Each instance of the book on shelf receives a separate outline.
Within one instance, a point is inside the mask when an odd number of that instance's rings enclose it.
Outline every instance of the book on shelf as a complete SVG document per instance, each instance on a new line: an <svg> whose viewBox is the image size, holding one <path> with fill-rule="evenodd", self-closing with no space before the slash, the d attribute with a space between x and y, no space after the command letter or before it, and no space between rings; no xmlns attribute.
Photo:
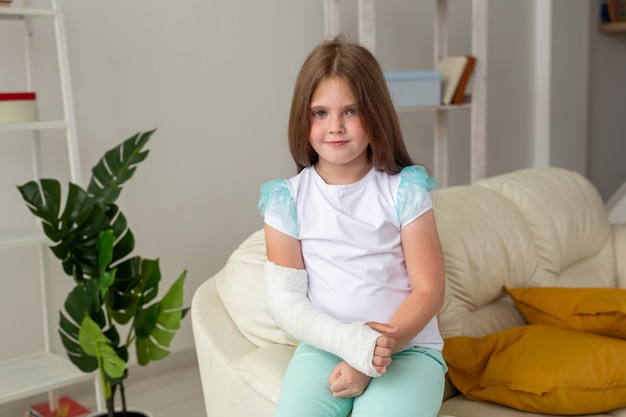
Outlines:
<svg viewBox="0 0 626 417"><path fill-rule="evenodd" d="M460 80L458 84L457 88L452 100L452 104L461 104L465 101L466 91L472 74L474 69L476 59L472 56L467 56L467 62Z"/></svg>
<svg viewBox="0 0 626 417"><path fill-rule="evenodd" d="M453 104L459 104L463 103L466 89L475 64L475 57L467 55L457 55L455 56L449 56L442 58L438 64L437 68L442 74L442 104L446 105Z"/></svg>
<svg viewBox="0 0 626 417"><path fill-rule="evenodd" d="M41 403L30 406L26 414L26 417L82 417L87 416L90 412L90 410L86 408L71 398L66 396L59 398L59 407L55 410L51 410L48 402Z"/></svg>
<svg viewBox="0 0 626 417"><path fill-rule="evenodd" d="M609 22L626 21L626 0L605 0L603 4L606 5L607 10L609 19Z"/></svg>
<svg viewBox="0 0 626 417"><path fill-rule="evenodd" d="M467 58L464 56L449 56L442 58L438 64L437 69L442 75L442 104L446 105L451 103L457 88L467 62Z"/></svg>
<svg viewBox="0 0 626 417"><path fill-rule="evenodd" d="M20 123L37 121L36 92L0 92L0 123Z"/></svg>

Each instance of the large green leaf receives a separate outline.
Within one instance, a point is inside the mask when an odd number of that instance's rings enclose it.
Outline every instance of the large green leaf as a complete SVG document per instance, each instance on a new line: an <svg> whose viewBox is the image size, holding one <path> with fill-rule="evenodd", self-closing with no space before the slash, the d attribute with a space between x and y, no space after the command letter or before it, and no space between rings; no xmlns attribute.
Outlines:
<svg viewBox="0 0 626 417"><path fill-rule="evenodd" d="M117 211L117 208L114 204L110 209L110 216L112 220L111 224L116 240L113 253L112 263L115 263L129 255L132 251L134 249L135 241L133 234L130 228L128 227L126 219L122 212ZM115 209L115 211L111 210Z"/></svg>
<svg viewBox="0 0 626 417"><path fill-rule="evenodd" d="M60 238L58 215L60 208L61 188L58 180L48 179L42 179L39 183L32 181L17 187L31 212L37 217L41 219L44 232L53 242L58 242Z"/></svg>
<svg viewBox="0 0 626 417"><path fill-rule="evenodd" d="M169 347L176 331L180 326L180 321L184 315L183 302L183 290L186 271L185 270L171 286L161 301L146 308L140 310L137 314L134 322L134 326L137 338L136 345L136 351L139 365L145 365L152 361L161 359L169 354Z"/></svg>
<svg viewBox="0 0 626 417"><path fill-rule="evenodd" d="M172 285L164 296L161 302L163 310L166 312L174 310L180 310L183 305L184 285L184 281L186 277L186 271L183 271L182 273Z"/></svg>
<svg viewBox="0 0 626 417"><path fill-rule="evenodd" d="M74 229L80 229L80 234L91 236L98 233L103 224L107 224L108 220L103 210L94 210L95 203L80 186L70 183L68 186L68 193L64 209L60 218L61 224L61 233L68 236Z"/></svg>
<svg viewBox="0 0 626 417"><path fill-rule="evenodd" d="M139 310L135 316L134 325L135 332L138 339L148 338L153 330L157 324L161 306L160 307L160 303L155 303L155 304Z"/></svg>
<svg viewBox="0 0 626 417"><path fill-rule="evenodd" d="M126 368L126 364L124 360L118 356L113 347L110 340L104 335L99 325L94 322L89 316L85 316L80 328L79 337L80 345L86 354L97 359L107 376L111 378L118 379L122 377L125 373Z"/></svg>
<svg viewBox="0 0 626 417"><path fill-rule="evenodd" d="M156 129L154 130L137 134L127 139L120 145L106 152L104 156L92 170L92 177L87 190L95 199L107 205L111 204L116 201L121 191L122 185L131 178L135 170L135 165L144 160L148 156L148 151L141 151Z"/></svg>
<svg viewBox="0 0 626 417"><path fill-rule="evenodd" d="M101 232L110 228L110 221L103 207L99 205L83 190L74 184L70 184L68 196L64 212L61 218L63 242L70 256L71 261L65 262L74 268L73 274L79 281L85 277L96 278L99 274L99 262L98 243Z"/></svg>
<svg viewBox="0 0 626 417"><path fill-rule="evenodd" d="M158 286L161 279L161 274L159 264L159 260L142 259L140 275L141 275L141 280L135 289L140 293L141 297L140 304L145 305L155 299L158 294Z"/></svg>
<svg viewBox="0 0 626 417"><path fill-rule="evenodd" d="M136 351L139 365L146 366L150 361L154 361L162 359L169 355L170 351L159 346L155 343L149 338L138 338L136 342Z"/></svg>
<svg viewBox="0 0 626 417"><path fill-rule="evenodd" d="M136 257L128 260L118 265L115 281L110 289L107 300L112 315L116 322L124 325L141 313L144 306L151 302L156 296L158 292L158 286L161 276L158 260L143 259Z"/></svg>
<svg viewBox="0 0 626 417"><path fill-rule="evenodd" d="M98 265L99 277L98 275L99 285L99 289L102 297L105 298L108 291L115 281L116 269L109 269L109 265L111 264L113 256L113 249L115 237L112 229L108 229L101 232L99 238L97 245L97 249L99 256Z"/></svg>
<svg viewBox="0 0 626 417"><path fill-rule="evenodd" d="M98 241L96 247L98 254L98 265L99 275L102 276L106 272L109 265L111 264L113 256L113 249L115 238L114 234L112 229L107 229L99 233Z"/></svg>
<svg viewBox="0 0 626 417"><path fill-rule="evenodd" d="M137 288L141 281L140 267L141 263L141 258L137 256L125 260L116 266L116 271L115 280L109 290L106 301L113 319L120 324L126 324L134 317L140 300L140 293Z"/></svg>
<svg viewBox="0 0 626 417"><path fill-rule="evenodd" d="M42 220L42 226L46 235L56 244L51 249L55 256L62 261L63 268L66 273L73 276L77 282L98 276L99 256L96 247L100 232L109 228L114 229L115 243L112 262L121 260L132 252L134 245L134 237L127 225L126 219L113 203L120 194L122 184L132 177L137 165L146 158L148 151L141 151L155 130L143 133L138 133L105 153L92 171L93 175L87 191L75 184L70 183L63 212L59 216L61 205L61 188L58 181L50 179L42 179L38 182L33 181L17 187L30 211Z"/></svg>
<svg viewBox="0 0 626 417"><path fill-rule="evenodd" d="M59 215L61 203L60 185L57 180L42 179L38 182L29 182L18 188L32 213L41 219L45 234L57 245L50 247L55 256L62 261L63 268L66 273L75 277L77 283L87 278L96 276L98 255L95 244L99 236L100 231L108 227L109 221L102 207L98 206L93 199L89 198L86 192L77 185L70 183L68 189L68 195L63 213Z"/></svg>
<svg viewBox="0 0 626 417"><path fill-rule="evenodd" d="M132 318L134 319L134 329L138 337L147 337L151 329L156 325L159 312L159 305L155 304L144 308L158 295L158 286L161 279L161 274L158 260L140 259L139 265L139 269L132 269L132 272L136 274L136 277L129 277L126 281L122 278L117 280L112 291L116 299L111 301L117 305L126 305L124 311L117 311L114 317L118 320L122 320L126 322ZM132 299L132 305L127 303Z"/></svg>
<svg viewBox="0 0 626 417"><path fill-rule="evenodd" d="M99 326L103 327L105 323L105 319L104 314L100 306L100 300L97 280L88 280L76 285L73 290L69 293L64 304L65 310L65 315L62 310L60 313L59 332L63 344L67 351L69 359L80 369L85 372L90 372L98 368L98 364L96 359L86 354L79 344L79 333L80 325L87 316L93 317L94 322L97 322Z"/></svg>

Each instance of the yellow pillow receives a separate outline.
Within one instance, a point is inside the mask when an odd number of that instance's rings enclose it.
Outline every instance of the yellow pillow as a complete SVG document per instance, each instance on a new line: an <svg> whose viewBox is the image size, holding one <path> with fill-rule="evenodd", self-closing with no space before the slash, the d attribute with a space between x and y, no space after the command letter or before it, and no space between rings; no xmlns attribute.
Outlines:
<svg viewBox="0 0 626 417"><path fill-rule="evenodd" d="M626 289L610 288L586 288L542 287L520 288L514 289L505 287L520 311L530 324L546 324L568 329L584 331L626 339Z"/></svg>
<svg viewBox="0 0 626 417"><path fill-rule="evenodd" d="M540 325L525 325L492 334L482 338L456 337L446 339L443 354L448 366L450 379L457 388L470 400L493 402L527 412L566 415L600 413L626 406L626 341L610 337Z"/></svg>

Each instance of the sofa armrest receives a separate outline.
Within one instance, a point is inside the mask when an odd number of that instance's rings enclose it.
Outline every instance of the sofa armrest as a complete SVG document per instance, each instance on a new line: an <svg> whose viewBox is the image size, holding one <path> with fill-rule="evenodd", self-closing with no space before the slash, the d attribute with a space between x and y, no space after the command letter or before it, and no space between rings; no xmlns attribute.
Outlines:
<svg viewBox="0 0 626 417"><path fill-rule="evenodd" d="M256 346L246 339L235 325L228 314L217 292L214 278L210 278L198 287L194 294L191 305L191 320L207 417L235 417L248 416L271 417L275 406L265 399L253 393L248 384L242 381L236 370L244 357L255 350Z"/></svg>
<svg viewBox="0 0 626 417"><path fill-rule="evenodd" d="M613 225L614 246L615 252L617 272L618 288L626 288L626 225Z"/></svg>
<svg viewBox="0 0 626 417"><path fill-rule="evenodd" d="M191 306L191 318L194 337L196 345L209 346L211 351L219 356L229 365L233 368L237 367L242 359L251 351L255 350L257 347L244 337L231 319L216 290L215 276L199 286L194 294ZM203 354L202 349L198 349L198 354Z"/></svg>
<svg viewBox="0 0 626 417"><path fill-rule="evenodd" d="M282 382L283 376L292 357L295 350L294 346L277 344L259 348L252 351L242 359L237 371L242 380L256 392L271 402L276 403Z"/></svg>

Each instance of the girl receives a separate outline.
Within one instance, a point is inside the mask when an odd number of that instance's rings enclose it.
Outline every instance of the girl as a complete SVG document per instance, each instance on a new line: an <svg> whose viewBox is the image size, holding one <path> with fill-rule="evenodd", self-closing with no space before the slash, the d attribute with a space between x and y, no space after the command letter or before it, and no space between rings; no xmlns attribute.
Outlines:
<svg viewBox="0 0 626 417"><path fill-rule="evenodd" d="M421 417L436 416L441 405L446 367L441 354L443 344L435 316L444 301L444 264L429 192L437 185L423 167L414 164L404 144L398 120L379 63L366 48L338 37L320 44L307 57L296 80L289 122L289 146L299 174L289 180L274 180L262 186L259 207L264 215L267 256L265 279L268 312L281 328L301 340L285 374L275 413L276 417L345 417L352 411L352 417L396 416Z"/></svg>

